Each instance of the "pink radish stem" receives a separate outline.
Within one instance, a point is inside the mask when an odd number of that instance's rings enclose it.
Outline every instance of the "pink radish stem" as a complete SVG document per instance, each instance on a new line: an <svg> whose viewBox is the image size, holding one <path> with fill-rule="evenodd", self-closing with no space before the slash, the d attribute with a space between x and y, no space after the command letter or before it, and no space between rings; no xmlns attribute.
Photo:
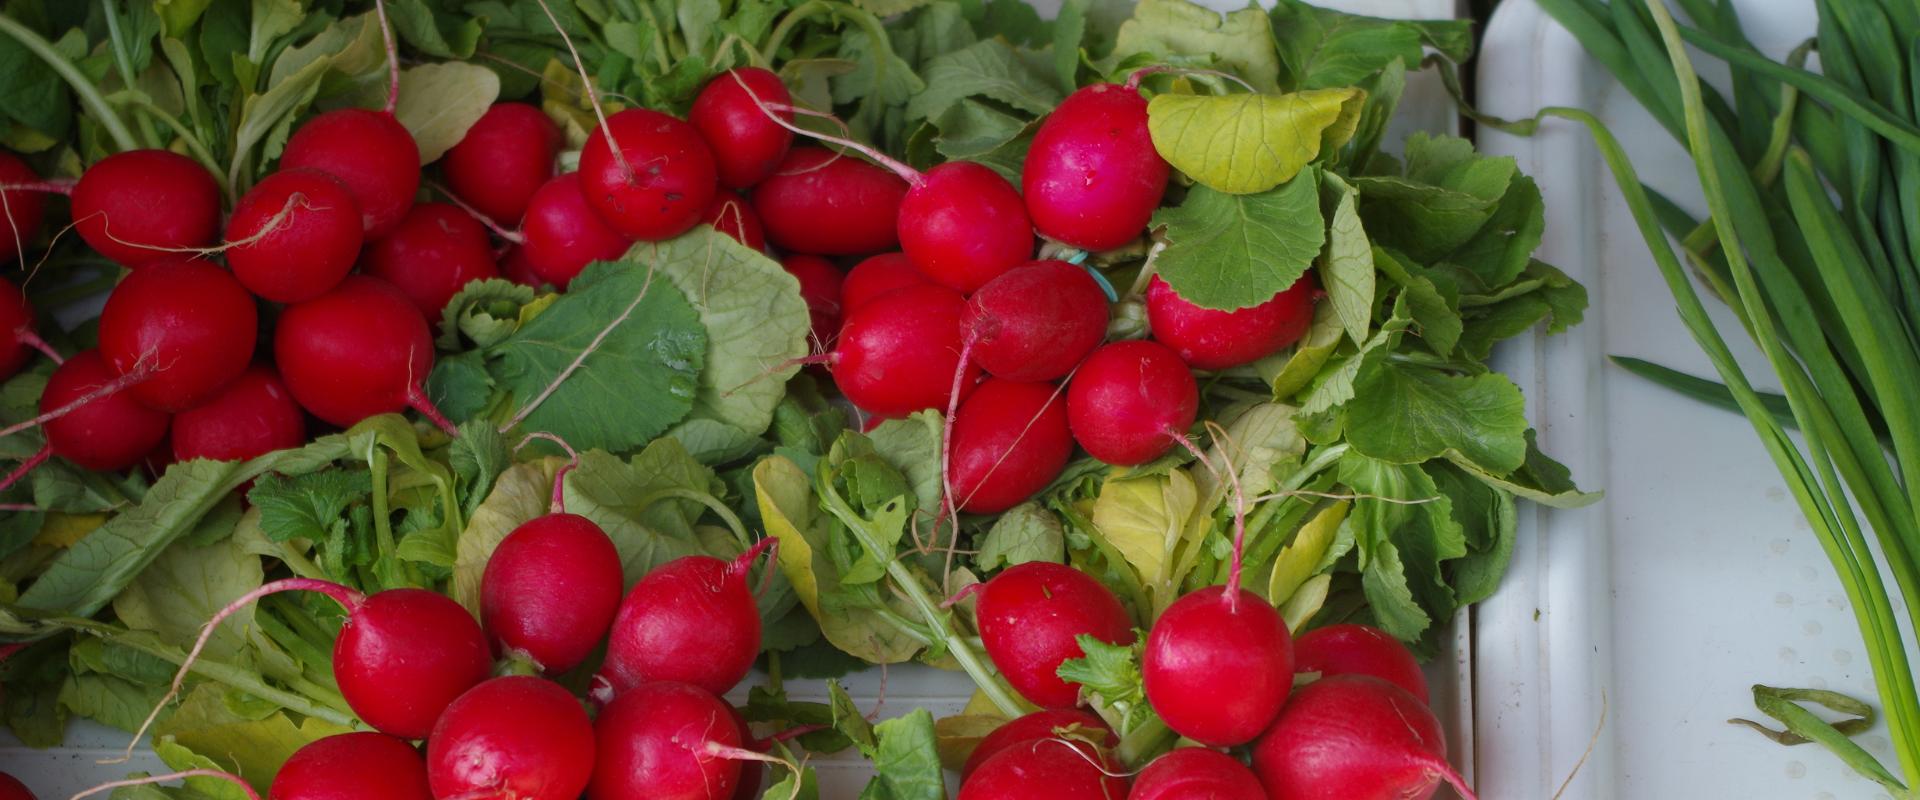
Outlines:
<svg viewBox="0 0 1920 800"><path fill-rule="evenodd" d="M583 83L584 92L595 114L602 134L607 137L610 151L621 168L623 177L630 184L635 180L636 174L612 132L597 92L570 37L558 21L546 0L536 0L547 17L567 47L577 71Z"/></svg>
<svg viewBox="0 0 1920 800"><path fill-rule="evenodd" d="M267 583L238 598L217 612L204 626L196 642L182 662L166 694L156 705L137 730L122 756L102 763L122 763L131 759L133 750L169 702L178 695L192 664L202 652L221 623L241 609L263 597L286 591L312 591L326 595L342 605L350 618L368 598L361 592L340 584L308 578L289 578Z"/></svg>
<svg viewBox="0 0 1920 800"><path fill-rule="evenodd" d="M556 435L546 432L533 432L526 435L514 449L516 454L537 438L555 443L568 455L569 461L556 470L552 485L549 511L553 514L565 513L563 493L565 475L580 466L580 455L563 439Z"/></svg>
<svg viewBox="0 0 1920 800"><path fill-rule="evenodd" d="M961 588L941 603L940 608L949 609L978 593L983 589L985 583L973 583Z"/></svg>
<svg viewBox="0 0 1920 800"><path fill-rule="evenodd" d="M51 193L65 195L70 195L77 184L77 179L67 178L52 178L40 181L6 184L0 184L0 192L9 192L14 191Z"/></svg>
<svg viewBox="0 0 1920 800"><path fill-rule="evenodd" d="M1230 570L1224 598L1229 608L1237 611L1241 575L1245 528L1245 503L1236 472L1233 467L1232 459L1228 458L1224 469L1234 500L1234 532ZM1182 434L1169 430L1168 434L1191 454L1218 479L1221 473L1202 451Z"/></svg>
<svg viewBox="0 0 1920 800"><path fill-rule="evenodd" d="M939 526L942 521L949 521L957 527L957 508L954 496L951 475L951 456L954 422L975 339L969 331L962 344L952 381L943 427L943 435L941 443L941 465L944 502L941 519L937 519L934 526L934 534L938 536Z"/></svg>
<svg viewBox="0 0 1920 800"><path fill-rule="evenodd" d="M1477 795L1474 791L1445 759L1430 756L1423 761L1427 767L1434 772L1458 793L1465 800L1478 800Z"/></svg>
<svg viewBox="0 0 1920 800"><path fill-rule="evenodd" d="M449 436L455 438L459 436L458 429L430 400L418 384L409 387L407 394L407 405L416 411Z"/></svg>
<svg viewBox="0 0 1920 800"><path fill-rule="evenodd" d="M75 800L120 788L139 786L197 777L218 778L235 784L252 800L260 800L260 796L252 786L238 776L222 771L210 769L194 769L184 771L141 778L129 779L105 783L73 795L69 800Z"/></svg>
<svg viewBox="0 0 1920 800"><path fill-rule="evenodd" d="M487 215L467 203L450 189L436 181L426 180L428 185L446 197L448 201L488 228L493 234L506 241L516 244L524 244L525 239L521 233L506 228Z"/></svg>
<svg viewBox="0 0 1920 800"><path fill-rule="evenodd" d="M17 341L30 347L41 353L57 365L66 363L64 358L49 344L31 329L23 326L15 331L13 335Z"/></svg>
<svg viewBox="0 0 1920 800"><path fill-rule="evenodd" d="M48 460L52 453L50 445L43 447L12 471L8 473L4 479L0 479L0 491L4 491L20 480L32 470Z"/></svg>
<svg viewBox="0 0 1920 800"><path fill-rule="evenodd" d="M400 88L400 81L397 42L386 9L385 0L376 0L376 15L382 32L389 75L389 91L384 110L391 115L395 111Z"/></svg>
<svg viewBox="0 0 1920 800"><path fill-rule="evenodd" d="M762 113L777 124L795 133L844 147L860 154L893 172L911 185L917 186L923 182L924 176L909 165L891 158L872 147L846 137L829 135L801 128L775 114L775 105L762 100L757 95L738 75L732 75L733 79Z"/></svg>

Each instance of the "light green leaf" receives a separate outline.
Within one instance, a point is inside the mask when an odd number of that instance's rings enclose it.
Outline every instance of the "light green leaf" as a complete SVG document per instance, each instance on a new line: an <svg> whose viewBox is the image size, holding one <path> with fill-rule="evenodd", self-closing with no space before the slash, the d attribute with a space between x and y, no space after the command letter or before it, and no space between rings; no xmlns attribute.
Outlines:
<svg viewBox="0 0 1920 800"><path fill-rule="evenodd" d="M189 692L179 707L156 726L154 732L156 742L174 745L212 760L217 767L245 777L263 792L286 759L303 746L323 737L347 732L346 728L315 718L306 718L296 724L284 713L275 713L260 719L247 719L232 712L224 698L227 688L214 683L204 683Z"/></svg>
<svg viewBox="0 0 1920 800"><path fill-rule="evenodd" d="M1540 451L1537 445L1535 432L1529 428L1526 432L1526 454L1524 464L1510 474L1503 476L1492 474L1484 468L1454 454L1448 454L1448 460L1469 475L1497 489L1549 507L1567 509L1585 507L1603 498L1605 493L1580 491L1572 481L1569 470Z"/></svg>
<svg viewBox="0 0 1920 800"><path fill-rule="evenodd" d="M145 684L108 674L77 673L68 676L59 689L58 702L72 714L129 733L136 731L156 704L161 700L168 676L155 683Z"/></svg>
<svg viewBox="0 0 1920 800"><path fill-rule="evenodd" d="M984 96L1037 116L1046 114L1064 98L1060 88L1043 68L1024 59L1002 39L987 39L962 49L943 54L928 61L923 72L927 88L913 97L906 106L909 119L937 117L963 98Z"/></svg>
<svg viewBox="0 0 1920 800"><path fill-rule="evenodd" d="M1223 465L1230 466L1238 476L1239 487L1250 499L1264 494L1274 487L1273 473L1277 465L1298 459L1305 451L1306 443L1294 424L1295 407L1280 403L1257 403L1229 416L1222 414L1224 438L1216 434L1209 450L1208 461L1217 468ZM1211 509L1230 502L1229 485L1202 466L1195 474L1194 481L1202 509Z"/></svg>
<svg viewBox="0 0 1920 800"><path fill-rule="evenodd" d="M998 517L981 541L974 562L980 569L987 570L1035 561L1064 563L1064 529L1059 517L1036 502L1028 501L1006 511Z"/></svg>
<svg viewBox="0 0 1920 800"><path fill-rule="evenodd" d="M784 382L799 369L791 362L808 354L809 316L796 279L771 259L704 225L668 242L638 245L623 259L644 269L650 264L686 298L705 330L705 357L692 362L699 370L691 417L721 421L756 435L766 430L782 395ZM568 293L577 291L578 277Z"/></svg>
<svg viewBox="0 0 1920 800"><path fill-rule="evenodd" d="M598 262L588 266L547 310L523 325L496 349L490 367L497 384L508 391L516 404L529 402L541 393L606 330L613 326L598 348L523 421L523 429L551 432L580 449L626 450L651 440L694 408L696 384L707 361L707 335L694 308L669 279L650 278L648 270L623 262Z"/></svg>
<svg viewBox="0 0 1920 800"><path fill-rule="evenodd" d="M933 716L926 708L916 708L905 716L880 722L874 729L878 742L874 760L875 776L860 795L862 800L943 800L947 797L944 777L938 754Z"/></svg>
<svg viewBox="0 0 1920 800"><path fill-rule="evenodd" d="M500 82L496 73L482 66L458 62L431 63L402 70L399 99L394 111L395 117L412 135L419 149L422 164L431 164L460 141L499 96Z"/></svg>
<svg viewBox="0 0 1920 800"><path fill-rule="evenodd" d="M1518 172L1512 158L1481 156L1465 139L1416 133L1407 140L1405 177L1382 176L1356 177L1351 180L1360 191L1360 213L1377 244L1384 244L1405 253L1418 263L1432 263L1469 243L1492 216Z"/></svg>
<svg viewBox="0 0 1920 800"><path fill-rule="evenodd" d="M711 419L695 418L686 420L669 430L666 436L678 441L694 459L704 464L721 464L741 459L754 452L763 443L759 436L723 422Z"/></svg>
<svg viewBox="0 0 1920 800"><path fill-rule="evenodd" d="M1304 91L1285 95L1241 93L1217 96L1162 94L1149 102L1149 128L1156 149L1169 163L1203 185L1228 194L1251 194L1264 192L1289 181L1324 152L1333 152L1352 136L1362 104L1363 94L1353 88Z"/></svg>
<svg viewBox="0 0 1920 800"><path fill-rule="evenodd" d="M1164 57L1191 56L1210 56L1263 92L1277 92L1280 69L1272 28L1265 14L1256 8L1244 8L1224 15L1186 0L1143 0L1135 7L1133 16L1118 28L1113 57L1119 60L1142 52Z"/></svg>
<svg viewBox="0 0 1920 800"><path fill-rule="evenodd" d="M454 295L443 311L435 346L450 351L463 349L462 335L476 347L485 348L498 344L518 328L521 308L535 299L534 289L507 280L494 278L471 282Z"/></svg>
<svg viewBox="0 0 1920 800"><path fill-rule="evenodd" d="M486 498L469 516L467 527L461 534L456 545L456 560L448 590L452 597L477 614L480 607L480 583L487 563L498 544L523 523L548 513L554 473L566 461L561 458L546 458L514 465L500 474Z"/></svg>
<svg viewBox="0 0 1920 800"><path fill-rule="evenodd" d="M601 451L583 453L580 467L568 473L563 496L568 511L588 518L605 531L619 552L627 585L633 584L658 565L682 556L701 554L727 558L745 548L743 543L714 541L701 536L696 523L709 509L698 497L715 503L712 472L694 460L676 440L664 437L652 443L629 463Z"/></svg>
<svg viewBox="0 0 1920 800"><path fill-rule="evenodd" d="M1275 562L1267 588L1267 598L1277 604L1286 603L1314 576L1323 572L1331 565L1330 554L1334 554L1334 544L1337 533L1346 517L1350 502L1342 500L1322 509L1296 532L1291 542L1282 549Z"/></svg>
<svg viewBox="0 0 1920 800"><path fill-rule="evenodd" d="M1405 303L1420 341L1439 356L1450 356L1464 331L1457 289L1446 277L1400 260L1383 248L1375 248L1371 261L1386 278L1402 289L1401 301Z"/></svg>
<svg viewBox="0 0 1920 800"><path fill-rule="evenodd" d="M1184 300L1206 308L1232 310L1260 304L1293 285L1319 255L1326 233L1318 203L1317 176L1309 171L1275 190L1253 195L1231 195L1196 186L1179 207L1162 209L1154 215L1153 226L1165 228L1161 235L1168 245L1156 262L1160 275Z"/></svg>
<svg viewBox="0 0 1920 800"><path fill-rule="evenodd" d="M1524 401L1518 388L1505 376L1493 373L1469 377L1454 376L1424 368L1381 362L1361 371L1354 385L1354 397L1347 405L1347 411L1356 422L1348 427L1348 438L1355 451L1391 463L1412 464L1443 456L1480 465L1487 471L1502 475L1520 467L1526 459Z"/></svg>
<svg viewBox="0 0 1920 800"><path fill-rule="evenodd" d="M286 49L275 59L269 79L269 86L277 86L316 61L325 61L332 70L357 78L385 73L384 46L376 17L370 12L342 19L328 26L306 42ZM384 87L381 96L384 101Z"/></svg>
<svg viewBox="0 0 1920 800"><path fill-rule="evenodd" d="M1465 268L1473 273L1488 287L1504 286L1518 278L1530 263L1532 254L1540 244L1545 226L1543 200L1535 181L1524 175L1516 174L1489 219L1472 239L1446 258L1448 262Z"/></svg>
<svg viewBox="0 0 1920 800"><path fill-rule="evenodd" d="M1169 593L1175 590L1170 574L1176 550L1186 535L1188 524L1199 501L1198 489L1185 470L1175 469L1162 476L1126 479L1108 478L1102 485L1091 516L1096 530L1137 571L1141 581L1161 603L1170 602Z"/></svg>
<svg viewBox="0 0 1920 800"><path fill-rule="evenodd" d="M1270 12L1278 41L1278 51L1291 85L1304 88L1352 85L1384 69L1396 61L1410 68L1419 66L1423 56L1423 43L1432 43L1461 62L1471 44L1471 25L1466 21L1411 21L1378 19L1315 7L1299 0L1280 0Z"/></svg>
<svg viewBox="0 0 1920 800"><path fill-rule="evenodd" d="M1327 248L1318 265L1319 282L1328 295L1328 304L1356 346L1366 342L1371 323L1376 289L1376 277L1372 246L1356 209L1357 192L1331 170L1322 173L1322 204L1331 203Z"/></svg>
<svg viewBox="0 0 1920 800"><path fill-rule="evenodd" d="M1332 302L1316 306L1314 320L1307 333L1290 352L1275 355L1256 363L1256 367L1272 387L1274 399L1281 401L1290 400L1309 385L1342 342L1343 327Z"/></svg>
<svg viewBox="0 0 1920 800"><path fill-rule="evenodd" d="M918 509L939 509L942 495L940 452L944 428L943 417L938 411L923 410L903 419L884 421L866 435L876 452L904 475L913 491Z"/></svg>
<svg viewBox="0 0 1920 800"><path fill-rule="evenodd" d="M153 631L169 642L194 642L206 620L263 582L264 573L259 557L248 553L230 538L201 547L190 547L183 541L168 548L113 600L114 612L129 629ZM217 660L232 661L246 646L245 632L253 623L253 606L240 608L225 620L208 642L206 652Z"/></svg>
<svg viewBox="0 0 1920 800"><path fill-rule="evenodd" d="M163 29L167 37L176 38L183 36L195 23L211 4L212 0L154 0L154 7L163 22Z"/></svg>
<svg viewBox="0 0 1920 800"><path fill-rule="evenodd" d="M867 11L877 17L886 17L907 12L926 5L933 0L853 0L854 5Z"/></svg>
<svg viewBox="0 0 1920 800"><path fill-rule="evenodd" d="M230 178L238 176L256 147L260 147L262 161L277 157L289 134L292 123L302 109L311 104L329 67L326 60L315 60L277 82L264 93L247 97L242 106L234 139L235 162L230 169Z"/></svg>
<svg viewBox="0 0 1920 800"><path fill-rule="evenodd" d="M1296 632L1322 608L1330 590L1332 579L1331 573L1323 573L1310 578L1281 604L1279 609L1290 631Z"/></svg>
<svg viewBox="0 0 1920 800"><path fill-rule="evenodd" d="M464 59L472 56L482 32L479 20L469 16L438 11L426 0L388 0L388 12L394 28L407 44L429 55L449 59Z"/></svg>
<svg viewBox="0 0 1920 800"><path fill-rule="evenodd" d="M1069 90L1076 89L1078 69L1082 55L1082 44L1087 32L1087 18L1090 0L1064 0L1052 24L1053 65L1061 86Z"/></svg>
<svg viewBox="0 0 1920 800"><path fill-rule="evenodd" d="M1414 599L1398 550L1391 541L1381 541L1374 548L1371 557L1362 572L1362 585L1373 615L1381 628L1402 641L1416 640L1431 624L1432 620Z"/></svg>

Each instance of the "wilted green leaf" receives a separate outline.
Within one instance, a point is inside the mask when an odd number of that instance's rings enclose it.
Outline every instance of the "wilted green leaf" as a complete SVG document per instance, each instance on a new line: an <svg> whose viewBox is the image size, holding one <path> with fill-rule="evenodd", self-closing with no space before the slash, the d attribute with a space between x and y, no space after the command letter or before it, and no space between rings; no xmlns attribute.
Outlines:
<svg viewBox="0 0 1920 800"><path fill-rule="evenodd" d="M1210 56L1264 92L1277 91L1280 68L1271 26L1265 14L1256 8L1244 8L1224 15L1186 0L1143 0L1135 8L1132 17L1119 27L1113 56L1118 60L1140 53L1149 53L1161 56Z"/></svg>

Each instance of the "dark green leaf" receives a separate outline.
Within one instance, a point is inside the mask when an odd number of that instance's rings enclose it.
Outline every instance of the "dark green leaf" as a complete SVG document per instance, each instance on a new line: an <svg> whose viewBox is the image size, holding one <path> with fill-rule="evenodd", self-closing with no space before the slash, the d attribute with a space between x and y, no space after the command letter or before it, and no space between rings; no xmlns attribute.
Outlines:
<svg viewBox="0 0 1920 800"><path fill-rule="evenodd" d="M1196 185L1181 206L1157 211L1152 224L1165 229L1161 235L1168 244L1156 262L1160 274L1182 298L1201 307L1231 310L1260 304L1293 285L1317 258L1327 235L1318 200L1318 172L1309 169L1274 190L1252 195L1230 195Z"/></svg>
<svg viewBox="0 0 1920 800"><path fill-rule="evenodd" d="M332 469L297 476L266 475L258 480L248 494L249 501L261 512L260 529L271 540L280 542L301 538L319 541L346 528L345 514L351 506L368 501L373 490L369 472L358 469Z"/></svg>

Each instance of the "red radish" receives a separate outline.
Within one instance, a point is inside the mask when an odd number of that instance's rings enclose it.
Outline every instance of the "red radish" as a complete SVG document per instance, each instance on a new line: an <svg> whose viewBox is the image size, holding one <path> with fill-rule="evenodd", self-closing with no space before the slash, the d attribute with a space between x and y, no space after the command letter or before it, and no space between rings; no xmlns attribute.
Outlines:
<svg viewBox="0 0 1920 800"><path fill-rule="evenodd" d="M109 295L99 321L100 350L120 375L148 375L128 390L136 400L160 411L178 412L201 404L246 370L252 358L258 333L258 316L255 301L231 274L210 262L176 260L152 262L124 278Z"/></svg>
<svg viewBox="0 0 1920 800"><path fill-rule="evenodd" d="M45 195L42 179L26 163L10 152L0 151L0 263L24 254L26 246L36 238L44 219Z"/></svg>
<svg viewBox="0 0 1920 800"><path fill-rule="evenodd" d="M71 195L74 227L85 242L101 255L130 268L160 260L179 258L181 253L213 245L219 229L221 204L219 187L211 173L190 158L166 150L132 150L106 157L85 170Z"/></svg>
<svg viewBox="0 0 1920 800"><path fill-rule="evenodd" d="M413 407L449 433L454 428L428 401L421 386L433 367L433 343L426 321L410 300L391 284L368 276L351 276L322 297L286 308L279 318L274 345L275 361L287 386L300 405L315 416L339 427L349 427L367 417Z"/></svg>
<svg viewBox="0 0 1920 800"><path fill-rule="evenodd" d="M420 151L411 135L390 112L350 108L324 112L305 123L290 137L280 162L281 169L310 168L335 176L349 189L361 211L364 234L370 240L384 235L397 226L413 203L421 179Z"/></svg>
<svg viewBox="0 0 1920 800"><path fill-rule="evenodd" d="M314 169L288 169L269 175L239 200L227 225L227 261L239 282L256 295L279 304L299 302L318 296L339 283L353 267L363 242L361 213L350 191L337 178Z"/></svg>
<svg viewBox="0 0 1920 800"><path fill-rule="evenodd" d="M1120 800L1128 794L1128 783L1108 757L1089 744L1058 739L1041 739L1013 745L983 762L962 785L957 800Z"/></svg>
<svg viewBox="0 0 1920 800"><path fill-rule="evenodd" d="M1171 169L1155 149L1148 128L1147 103L1134 88L1108 84L1096 84L1078 90L1061 102L1038 128L1023 166L1022 195L1035 227L1044 236L1085 250L1100 251L1119 248L1142 235L1164 193Z"/></svg>
<svg viewBox="0 0 1920 800"><path fill-rule="evenodd" d="M1104 720L1091 712L1075 709L1037 711L1012 720L991 732L979 742L966 760L960 772L963 783L986 760L1015 745L1043 739L1060 738L1095 740L1104 747L1111 748L1119 745L1119 740Z"/></svg>
<svg viewBox="0 0 1920 800"><path fill-rule="evenodd" d="M522 224L521 235L524 239L521 250L534 273L546 282L564 288L588 263L619 258L631 245L633 241L610 227L588 204L582 192L579 173L565 173L552 179L538 189L530 201Z"/></svg>
<svg viewBox="0 0 1920 800"><path fill-rule="evenodd" d="M1426 800L1443 780L1468 800L1476 796L1446 760L1447 747L1439 722L1426 705L1400 687L1368 675L1340 675L1317 680L1298 691L1274 725L1253 747L1253 765L1270 797L1292 800Z"/></svg>
<svg viewBox="0 0 1920 800"><path fill-rule="evenodd" d="M1077 705L1079 690L1056 675L1061 662L1085 656L1076 638L1084 634L1112 644L1126 644L1135 640L1130 616L1112 591L1092 577L1069 566L1044 562L1027 562L1006 569L984 585L979 595L976 615L985 651L1010 684L1027 699L1044 708L1071 708Z"/></svg>
<svg viewBox="0 0 1920 800"><path fill-rule="evenodd" d="M255 366L227 385L204 404L175 415L170 434L173 458L180 462L195 459L232 460L249 459L272 451L300 446L306 439L304 414L271 367Z"/></svg>
<svg viewBox="0 0 1920 800"><path fill-rule="evenodd" d="M448 302L471 281L500 277L486 227L468 213L451 204L427 203L413 206L393 231L371 242L367 250L366 271L393 284L409 297L430 324L437 324Z"/></svg>
<svg viewBox="0 0 1920 800"><path fill-rule="evenodd" d="M10 280L0 279L0 382L10 378L20 370L37 350L58 362L61 357L36 334L34 313L22 290Z"/></svg>
<svg viewBox="0 0 1920 800"><path fill-rule="evenodd" d="M1216 751L1202 748L1189 747L1175 750L1156 759L1136 776L1127 800L1269 800L1254 772L1237 759Z"/></svg>
<svg viewBox="0 0 1920 800"><path fill-rule="evenodd" d="M843 314L848 314L875 298L899 288L930 283L928 279L917 270L903 253L885 253L864 259L847 272L841 288L841 305Z"/></svg>
<svg viewBox="0 0 1920 800"><path fill-rule="evenodd" d="M547 285L546 281L536 272L528 259L525 245L510 245L501 259L500 268L503 277L515 283L537 289Z"/></svg>
<svg viewBox="0 0 1920 800"><path fill-rule="evenodd" d="M333 676L343 698L362 723L386 734L405 739L425 739L445 710L461 695L487 678L491 662L485 638L476 620L457 602L433 591L411 588L389 589L369 596L337 583L305 578L287 578L263 584L227 605L207 622L165 695L136 732L128 753L180 689L187 673L221 623L238 610L264 597L286 591L311 591L323 594L344 606L347 616L332 649Z"/></svg>
<svg viewBox="0 0 1920 800"><path fill-rule="evenodd" d="M412 745L388 735L370 732L353 732L324 737L302 747L284 762L274 777L268 794L269 800L432 800L425 764Z"/></svg>
<svg viewBox="0 0 1920 800"><path fill-rule="evenodd" d="M963 325L972 342L971 358L992 376L1014 381L1047 381L1065 376L1104 339L1109 315L1106 297L1095 280L1082 268L1058 260L1044 260L1017 267L986 283L970 297Z"/></svg>
<svg viewBox="0 0 1920 800"><path fill-rule="evenodd" d="M1429 702L1429 689L1426 677L1410 650L1391 635L1373 627L1347 623L1318 628L1294 639L1294 671L1299 672L1316 672L1324 676L1351 674L1370 675L1390 682L1406 690L1423 704Z"/></svg>
<svg viewBox="0 0 1920 800"><path fill-rule="evenodd" d="M535 191L554 175L554 162L563 142L560 130L538 107L524 103L503 102L493 105L471 126L461 140L446 152L441 167L454 194L494 221L511 226L522 218Z"/></svg>
<svg viewBox="0 0 1920 800"><path fill-rule="evenodd" d="M435 798L495 797L519 800L577 800L593 775L594 731L582 703L554 682L531 676L507 676L484 681L465 692L442 712L427 742L428 776Z"/></svg>
<svg viewBox="0 0 1920 800"><path fill-rule="evenodd" d="M1092 456L1111 465L1127 466L1145 463L1165 454L1192 425L1198 412L1198 383L1184 362L1172 350L1151 341L1122 341L1101 347L1084 361L1074 375L1068 390L1069 423L1075 439Z"/></svg>
<svg viewBox="0 0 1920 800"><path fill-rule="evenodd" d="M766 239L763 224L749 203L743 197L730 191L717 192L704 217L704 221L748 248L758 251L765 251Z"/></svg>
<svg viewBox="0 0 1920 800"><path fill-rule="evenodd" d="M35 796L25 785L12 775L0 771L0 800L37 800Z"/></svg>
<svg viewBox="0 0 1920 800"><path fill-rule="evenodd" d="M522 524L501 541L488 560L481 580L481 614L484 627L507 652L523 653L548 674L562 674L584 662L606 635L621 604L624 581L619 553L606 533L590 519L563 511L562 486L568 466L555 476L549 513Z"/></svg>
<svg viewBox="0 0 1920 800"><path fill-rule="evenodd" d="M959 509L975 513L999 513L1019 504L1049 485L1069 461L1074 448L1062 393L1049 383L1022 383L991 378L979 385L959 407L951 427L949 465L951 487Z"/></svg>
<svg viewBox="0 0 1920 800"><path fill-rule="evenodd" d="M912 185L901 203L897 222L901 248L920 271L936 282L969 294L999 275L1031 259L1034 247L1033 229L1018 191L996 172L977 163L960 161L938 165L920 175L907 178Z"/></svg>
<svg viewBox="0 0 1920 800"><path fill-rule="evenodd" d="M133 466L166 437L169 419L166 413L149 409L124 392L110 392L90 400L84 398L124 383L97 350L86 350L70 358L51 374L38 404L43 415L78 402L84 403L61 416L41 424L47 441L46 451L93 471L116 472Z"/></svg>
<svg viewBox="0 0 1920 800"><path fill-rule="evenodd" d="M733 795L742 768L735 758L744 743L725 703L705 690L683 683L663 681L643 684L617 697L600 711L594 727L596 748L593 778L586 793L589 800L721 800Z"/></svg>
<svg viewBox="0 0 1920 800"><path fill-rule="evenodd" d="M841 392L857 406L878 416L898 418L928 408L944 409L953 393L954 371L962 367L960 321L966 301L953 290L930 284L899 289L846 315L827 363ZM978 369L966 362L962 386L971 386Z"/></svg>
<svg viewBox="0 0 1920 800"><path fill-rule="evenodd" d="M902 179L882 168L849 155L842 155L817 147L793 147L772 175L754 187L752 203L765 225L768 240L783 250L828 255L860 255L895 249L899 244L896 222L908 184Z"/></svg>
<svg viewBox="0 0 1920 800"><path fill-rule="evenodd" d="M831 262L818 256L795 254L782 259L782 266L799 281L801 295L808 305L812 340L823 343L829 342L838 331L841 313L841 291L844 277L838 267Z"/></svg>
<svg viewBox="0 0 1920 800"><path fill-rule="evenodd" d="M710 80L696 98L688 114L688 119L714 152L720 182L729 188L742 189L760 182L774 171L791 146L793 135L791 131L767 119L754 100L784 106L791 102L790 94L777 74L759 67L743 67L730 70ZM788 121L793 117L791 110L775 109Z"/></svg>
<svg viewBox="0 0 1920 800"><path fill-rule="evenodd" d="M1280 712L1293 683L1291 640L1283 618L1258 595L1239 589L1237 602L1228 602L1227 586L1201 588L1176 600L1151 626L1141 668L1148 700L1169 728L1187 738L1215 747L1239 746L1258 736ZM1219 702L1218 681L1222 675L1234 675L1233 702Z"/></svg>
<svg viewBox="0 0 1920 800"><path fill-rule="evenodd" d="M614 114L591 134L580 156L581 187L589 205L616 231L640 241L659 241L675 237L699 222L718 186L713 154L691 124L651 109L633 108ZM619 148L617 152L609 143L609 134Z"/></svg>
<svg viewBox="0 0 1920 800"><path fill-rule="evenodd" d="M1254 362L1296 343L1312 324L1314 302L1321 292L1310 271L1288 288L1262 304L1231 311L1202 308L1179 297L1169 285L1157 275L1151 279L1145 300L1153 338L1171 347L1194 369L1219 370Z"/></svg>
<svg viewBox="0 0 1920 800"><path fill-rule="evenodd" d="M606 658L597 677L608 685L599 690L619 695L645 683L663 681L690 684L718 696L735 687L748 673L761 648L761 626L758 608L749 584L751 562L778 542L769 536L730 562L707 556L686 556L657 567L633 586L622 603L608 639Z"/></svg>

